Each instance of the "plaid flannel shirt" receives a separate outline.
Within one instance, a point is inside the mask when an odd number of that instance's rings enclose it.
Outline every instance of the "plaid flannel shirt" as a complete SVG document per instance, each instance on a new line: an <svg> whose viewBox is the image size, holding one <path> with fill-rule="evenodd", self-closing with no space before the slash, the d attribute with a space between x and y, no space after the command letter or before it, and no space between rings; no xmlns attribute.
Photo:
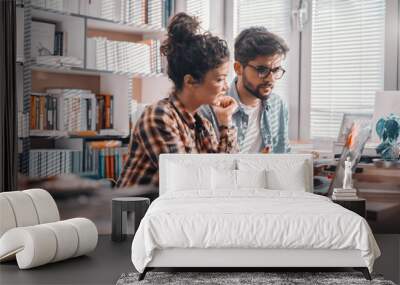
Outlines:
<svg viewBox="0 0 400 285"><path fill-rule="evenodd" d="M164 153L234 153L238 151L237 140L237 132L235 127L221 127L219 130L220 134L219 141L211 123L206 119L197 113L193 115L187 111L174 94L169 97L161 100L155 104L147 107L135 127L131 136L129 156L125 164L117 183L117 187L126 187L130 186L151 184L158 186L159 179L158 170L158 162L159 154Z"/></svg>

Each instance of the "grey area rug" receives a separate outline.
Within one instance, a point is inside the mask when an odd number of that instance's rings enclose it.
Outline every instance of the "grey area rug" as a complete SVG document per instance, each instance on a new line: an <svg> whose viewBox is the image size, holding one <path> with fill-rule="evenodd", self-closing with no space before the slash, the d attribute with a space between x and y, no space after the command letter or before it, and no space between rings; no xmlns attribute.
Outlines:
<svg viewBox="0 0 400 285"><path fill-rule="evenodd" d="M142 285L149 284L155 284L160 285L167 284L178 285L191 284L221 284L225 285L238 284L271 284L275 285L280 284L286 285L299 284L323 284L331 285L335 284L342 285L353 284L396 285L392 281L384 280L382 276L376 275L372 275L373 281L366 280L362 274L358 272L268 272L148 272L144 280L138 281L139 273L134 273L122 274L115 285L129 285L138 284Z"/></svg>

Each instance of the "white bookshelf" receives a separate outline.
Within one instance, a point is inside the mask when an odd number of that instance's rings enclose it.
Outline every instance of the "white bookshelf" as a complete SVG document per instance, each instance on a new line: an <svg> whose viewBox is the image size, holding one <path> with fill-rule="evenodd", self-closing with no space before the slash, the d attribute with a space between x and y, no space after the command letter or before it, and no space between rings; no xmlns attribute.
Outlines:
<svg viewBox="0 0 400 285"><path fill-rule="evenodd" d="M121 21L115 21L110 19L106 19L94 16L80 14L67 11L63 11L41 7L36 6L32 6L32 10L35 14L42 15L46 13L51 14L53 18L61 15L66 16L79 17L77 18L87 19L88 28L100 29L102 30L119 32L140 34L144 33L151 34L162 35L167 30L164 28L156 25L148 24L140 24L128 23Z"/></svg>
<svg viewBox="0 0 400 285"><path fill-rule="evenodd" d="M42 64L32 64L31 69L34 70L39 71L56 73L63 74L89 75L97 76L106 75L121 75L132 78L140 78L138 79L147 78L167 78L166 74L162 73L145 73L113 71L105 70L101 70L86 68L74 67L62 66L58 66Z"/></svg>
<svg viewBox="0 0 400 285"><path fill-rule="evenodd" d="M147 72L129 72L116 69L112 70L99 70L95 68L88 68L87 62L89 50L88 45L88 38L97 37L97 33L111 41L139 42L147 39L162 40L165 35L166 29L158 25L135 23L130 23L120 20L100 18L91 5L100 2L96 0L69 0L61 2L26 0L23 5L17 6L17 63L19 63L19 82L20 86L18 94L19 112L24 114L23 123L18 126L25 130L19 134L19 152L24 160L28 162L28 166L20 166L24 174L29 167L30 139L34 140L34 146L43 139L53 140L56 145L58 140L67 140L81 137L86 139L129 139L132 114L132 107L134 100L138 103L152 103L166 96L170 90L172 85L165 74L160 72L154 72L154 66ZM94 94L113 94L113 128L99 130L96 135L56 130L30 129L30 97L32 93L43 93L52 88L90 89ZM50 62L50 64L38 63L31 53L31 37L32 21L55 24L55 31L66 33L66 56L81 60L82 64L77 66L59 61ZM87 82L97 82L95 87ZM40 6L31 5L32 1ZM48 57L52 60L56 57Z"/></svg>
<svg viewBox="0 0 400 285"><path fill-rule="evenodd" d="M88 28L97 29L114 32L120 32L127 33L140 34L144 33L159 36L164 34L166 30L163 28L146 24L141 25L135 24L131 24L104 19L93 17L87 16L88 22Z"/></svg>

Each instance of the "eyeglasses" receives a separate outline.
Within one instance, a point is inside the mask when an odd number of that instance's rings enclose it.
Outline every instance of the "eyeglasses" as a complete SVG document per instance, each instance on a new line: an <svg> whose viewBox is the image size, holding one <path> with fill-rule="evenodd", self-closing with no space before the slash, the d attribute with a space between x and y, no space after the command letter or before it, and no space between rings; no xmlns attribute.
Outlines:
<svg viewBox="0 0 400 285"><path fill-rule="evenodd" d="M268 67L264 66L254 66L250 64L245 65L253 68L258 73L258 77L261 79L264 79L269 76L272 71L273 77L276 79L278 79L282 78L282 77L286 71L281 67L280 66L276 68L272 69Z"/></svg>

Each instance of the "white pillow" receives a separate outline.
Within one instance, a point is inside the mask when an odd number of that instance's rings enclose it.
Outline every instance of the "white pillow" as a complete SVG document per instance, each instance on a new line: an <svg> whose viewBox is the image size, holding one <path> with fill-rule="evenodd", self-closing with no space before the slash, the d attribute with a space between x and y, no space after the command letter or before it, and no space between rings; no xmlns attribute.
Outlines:
<svg viewBox="0 0 400 285"><path fill-rule="evenodd" d="M214 190L229 190L233 191L237 189L236 170L228 169L221 169L213 167L212 170L212 178L213 184L212 186Z"/></svg>
<svg viewBox="0 0 400 285"><path fill-rule="evenodd" d="M268 185L267 180L267 172L264 168L263 170L236 170L237 184L238 189L243 188L267 188Z"/></svg>
<svg viewBox="0 0 400 285"><path fill-rule="evenodd" d="M259 160L239 159L238 162L238 169L243 170L259 170L261 169L266 170L266 176L267 186L266 188L274 190L304 191L307 191L307 186L309 182L306 176L308 172L307 164L302 160L280 159L274 159L266 160L261 159Z"/></svg>
<svg viewBox="0 0 400 285"><path fill-rule="evenodd" d="M168 172L169 176L167 181L168 183L168 191L181 191L199 189L207 190L211 190L212 186L211 167L199 166L192 165L178 164L170 162L168 165Z"/></svg>
<svg viewBox="0 0 400 285"><path fill-rule="evenodd" d="M304 164L298 166L293 168L289 171L284 171L277 169L270 169L267 173L268 189L278 190L299 191L306 192L306 180L305 173Z"/></svg>

